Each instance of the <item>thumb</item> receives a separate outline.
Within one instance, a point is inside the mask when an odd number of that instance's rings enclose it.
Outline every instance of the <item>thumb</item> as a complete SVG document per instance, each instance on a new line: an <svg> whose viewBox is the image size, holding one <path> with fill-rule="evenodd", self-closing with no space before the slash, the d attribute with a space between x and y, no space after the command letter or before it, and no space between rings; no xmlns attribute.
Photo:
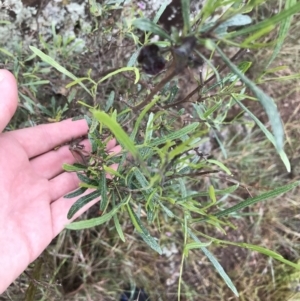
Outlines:
<svg viewBox="0 0 300 301"><path fill-rule="evenodd" d="M0 69L0 132L2 132L6 125L7 125L14 114L16 110L18 103L18 93L17 84L15 79L13 75L9 71L2 69Z"/></svg>

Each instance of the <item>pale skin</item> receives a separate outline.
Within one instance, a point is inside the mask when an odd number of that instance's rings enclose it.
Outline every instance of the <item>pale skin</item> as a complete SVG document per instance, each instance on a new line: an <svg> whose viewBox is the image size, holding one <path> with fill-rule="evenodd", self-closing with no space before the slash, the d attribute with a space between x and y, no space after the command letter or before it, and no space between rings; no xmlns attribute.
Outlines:
<svg viewBox="0 0 300 301"><path fill-rule="evenodd" d="M36 259L49 244L54 237L59 234L70 221L67 217L67 213L72 205L78 198L66 199L62 196L78 188L79 182L76 174L64 172L62 168L63 163L73 164L76 160L69 150L68 146L63 146L56 150L54 148L87 133L88 127L85 120L74 121L66 120L65 121L2 133L0 135L0 268L0 294L25 270L28 265ZM0 132L2 132L14 114L18 104L18 93L16 81L12 74L5 70L0 70ZM116 141L112 140L107 145L107 151L117 153L121 151L120 146L116 145ZM73 220L99 200L94 200L74 216ZM88 141L82 141L88 151L90 146Z"/></svg>

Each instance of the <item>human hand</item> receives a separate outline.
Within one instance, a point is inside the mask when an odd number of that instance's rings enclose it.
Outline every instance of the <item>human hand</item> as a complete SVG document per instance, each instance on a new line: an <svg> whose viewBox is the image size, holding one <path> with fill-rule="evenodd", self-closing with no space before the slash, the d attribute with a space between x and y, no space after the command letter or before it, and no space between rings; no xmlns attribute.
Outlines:
<svg viewBox="0 0 300 301"><path fill-rule="evenodd" d="M62 197L77 188L79 181L75 173L67 173L62 170L62 163L74 164L75 160L67 146L63 146L54 152L54 147L86 134L89 129L85 120L74 121L66 120L61 122L12 131L0 134L0 267L0 294L26 269L29 264L37 258L59 232L63 230L64 226L76 218L99 200L95 200L84 207L71 220L67 220L67 214L70 208L78 198L66 199ZM12 74L5 70L0 70L0 131L1 133L12 117L16 109L18 101L18 94L16 82ZM116 153L120 151L120 146L116 146L116 141L110 141L107 145L107 151ZM86 149L90 148L88 141L82 141Z"/></svg>

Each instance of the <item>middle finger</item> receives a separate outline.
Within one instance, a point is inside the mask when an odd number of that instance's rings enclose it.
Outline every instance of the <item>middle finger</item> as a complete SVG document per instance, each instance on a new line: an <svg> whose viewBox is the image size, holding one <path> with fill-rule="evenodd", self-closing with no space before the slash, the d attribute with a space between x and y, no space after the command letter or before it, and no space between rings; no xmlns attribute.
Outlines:
<svg viewBox="0 0 300 301"><path fill-rule="evenodd" d="M32 167L39 176L49 179L51 179L56 176L63 172L62 165L65 164L72 164L78 161L73 155L69 148L69 145L64 145L57 150L53 150L34 158L35 159L29 160ZM90 152L91 148L90 142L86 139L82 141L81 140L80 145L83 145L86 152Z"/></svg>

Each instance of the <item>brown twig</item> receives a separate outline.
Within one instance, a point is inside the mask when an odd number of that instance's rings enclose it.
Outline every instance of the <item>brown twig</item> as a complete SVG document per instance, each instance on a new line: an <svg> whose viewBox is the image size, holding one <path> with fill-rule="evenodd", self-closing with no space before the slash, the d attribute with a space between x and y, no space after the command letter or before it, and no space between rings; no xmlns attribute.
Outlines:
<svg viewBox="0 0 300 301"><path fill-rule="evenodd" d="M156 85L149 95L146 98L146 99L139 104L134 107L133 108L133 112L136 112L140 110L151 101L156 94L157 93L176 75L176 69L171 67L169 68L172 68L170 72L166 74L166 75L158 85Z"/></svg>
<svg viewBox="0 0 300 301"><path fill-rule="evenodd" d="M214 74L206 80L203 84L204 85L200 85L191 92L183 99L177 102L181 103L188 102L188 100L204 86L206 85L216 77L216 75ZM241 49L229 60L233 61L235 60L246 51L245 49ZM223 71L223 70L228 66L224 64L221 68L220 67L219 73Z"/></svg>

